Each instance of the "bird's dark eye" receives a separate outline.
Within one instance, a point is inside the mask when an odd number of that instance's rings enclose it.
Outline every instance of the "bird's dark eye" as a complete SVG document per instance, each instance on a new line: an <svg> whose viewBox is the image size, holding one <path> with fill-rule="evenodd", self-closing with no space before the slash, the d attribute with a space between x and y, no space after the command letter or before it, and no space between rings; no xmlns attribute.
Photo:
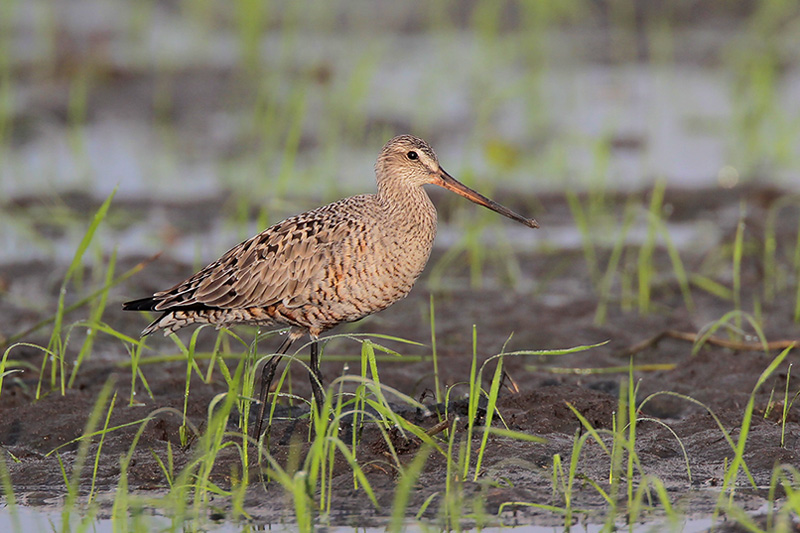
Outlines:
<svg viewBox="0 0 800 533"><path fill-rule="evenodd" d="M416 151L409 151L407 154L408 159L412 160L416 160L418 159L418 155Z"/></svg>

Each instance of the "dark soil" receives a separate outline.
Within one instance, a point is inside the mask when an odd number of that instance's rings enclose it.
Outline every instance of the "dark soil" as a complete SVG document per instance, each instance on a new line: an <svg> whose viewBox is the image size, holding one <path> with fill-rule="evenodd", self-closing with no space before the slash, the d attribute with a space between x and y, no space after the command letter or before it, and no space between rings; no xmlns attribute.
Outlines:
<svg viewBox="0 0 800 533"><path fill-rule="evenodd" d="M610 430L627 372L599 374L556 373L551 368L628 367L628 348L668 330L696 333L735 307L733 302L693 287L694 310L688 310L674 277L666 250L658 249L654 261L657 271L650 313L622 309L618 280L605 324L593 323L598 302L581 251L553 248L514 252L521 279L506 283L506 260L488 259L483 275L484 289L470 289L468 266L457 264L448 269L446 287L434 291L437 344L442 384L451 385L468 380L472 349L472 324L477 326L477 354L482 360L501 351L512 332L505 351L554 349L609 341L603 346L569 355L506 357L508 377L497 407L510 429L546 438L544 445L491 437L479 480L463 486L466 497L481 496L490 515L508 501L564 506L563 495L552 487L552 465L556 453L567 463L581 425L568 402L596 428ZM18 501L33 505L58 503L65 490L57 455L46 453L80 436L103 384L113 376L118 397L110 426L138 420L163 407L183 408L185 362L143 366L153 397L137 389L138 406L128 406L130 369L123 365L129 358L120 342L100 334L73 387L65 392L45 390L42 399L34 400L39 370L29 370L6 377L0 397L0 442L4 455L13 454L19 462L7 461ZM766 340L800 339L800 327L793 320L796 280L771 301L764 301L763 222L779 191L737 189L667 193L673 222L714 225L719 242L697 248L690 244L680 250L688 272L702 273L732 288L730 252L742 197L748 205L742 273L742 310L759 309ZM703 407L677 397L661 395L644 404L637 432L637 450L643 473L661 479L678 509L692 516L708 514L715 504L724 469L734 454L713 417ZM688 395L711 409L736 441L748 400L759 375L779 352L705 345L693 356L690 342L668 338L633 355L633 364L673 364L673 369L635 372L639 401L661 390ZM780 464L800 465L800 418L797 405L789 409L783 447L780 422L789 364L799 361L794 351L755 394L755 411L744 457L757 489L740 474L736 503L751 511L764 505L773 470ZM332 523L367 525L381 522L391 508L397 478L387 446L377 430L365 430L358 453L381 507L376 510L362 491L356 491L345 461L336 462ZM43 263L25 263L0 268L0 333L7 338L53 313L63 267ZM180 447L178 415L162 411L145 428L128 472L131 491L163 491L168 485L153 455L165 457L170 442L178 468L194 457L195 443ZM425 343L430 342L429 287L424 276L410 296L382 313L339 331L379 333ZM104 320L126 335L137 336L147 318L120 310L119 303L169 286L193 272L191 266L160 259L112 293ZM435 408L432 360L406 362L401 358L380 365L380 381ZM291 519L294 511L277 483L253 483L244 505L259 524ZM309 433L302 409L278 410L290 418L272 423L268 450L283 465ZM114 491L119 478L119 458L127 452L138 425L114 431L105 437L96 483L101 491ZM435 452L429 459L408 509L413 514L432 493L444 491L446 460ZM193 378L189 406L190 421L202 429L211 398L227 389L219 370L210 385ZM608 490L609 458L590 437L581 453L578 472ZM325 348L328 354L355 356L349 364L323 357L323 373L329 381L345 372L358 372L358 343L334 339ZM796 212L779 217L777 255L780 273L789 273L798 229ZM540 198L545 211L535 213L546 235L550 228L573 224L562 197ZM578 480L572 506L597 513L590 519L601 520L606 503L589 483ZM503 512L502 521L563 525L563 517L519 506ZM240 460L231 447L219 456L214 481L228 487ZM202 221L216 216L213 202L168 208ZM462 413L454 431L465 435L464 385L454 389L450 412ZM390 431L402 462L411 462L419 444ZM36 348L16 347L10 357L40 369L43 357ZM398 405L398 412L427 429L440 419ZM145 357L176 352L171 340L153 337ZM293 367L293 393L307 398L310 392L306 376ZM407 356L430 354L430 348L384 342ZM61 448L58 455L67 466L75 459L77 443ZM200 334L201 349L211 349L216 334L208 328ZM145 258L121 253L120 273ZM788 380L790 399L800 388L796 370ZM46 344L47 332L39 330L24 340ZM67 316L67 323L85 318L85 309ZM607 264L609 250L598 250L601 269ZM264 341L263 353L276 349L277 339ZM115 204L115 210L142 210L146 207ZM716 335L729 340L738 338L721 328ZM83 331L76 329L72 346L79 346ZM439 503L433 502L426 513L434 518ZM483 377L487 388L494 366L490 366ZM680 443L689 457L690 479ZM91 467L84 470L87 491ZM246 328L240 331L247 340L253 336ZM442 257L438 248L430 264ZM753 333L745 319L746 334Z"/></svg>

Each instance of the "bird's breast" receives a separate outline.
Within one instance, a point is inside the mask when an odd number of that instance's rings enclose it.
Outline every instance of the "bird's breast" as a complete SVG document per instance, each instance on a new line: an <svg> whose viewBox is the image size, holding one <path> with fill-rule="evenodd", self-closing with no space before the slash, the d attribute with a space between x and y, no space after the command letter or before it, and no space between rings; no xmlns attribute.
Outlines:
<svg viewBox="0 0 800 533"><path fill-rule="evenodd" d="M321 287L321 293L331 317L341 321L352 321L381 310L406 296L424 269L430 255L436 231L436 217L432 206L417 213L409 210L396 216L376 208L351 228L337 246L331 248L329 260Z"/></svg>

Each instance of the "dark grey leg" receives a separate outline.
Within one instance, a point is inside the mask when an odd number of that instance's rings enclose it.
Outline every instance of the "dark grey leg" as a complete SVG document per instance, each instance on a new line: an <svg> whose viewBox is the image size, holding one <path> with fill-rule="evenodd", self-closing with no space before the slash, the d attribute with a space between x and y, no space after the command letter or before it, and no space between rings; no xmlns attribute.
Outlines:
<svg viewBox="0 0 800 533"><path fill-rule="evenodd" d="M285 354L291 345L294 339L292 335L288 335L283 341L275 355L266 361L262 369L261 388L259 397L260 401L259 414L256 423L256 430L253 437L257 440L261 437L262 425L264 416L267 397L278 365L281 359L278 354Z"/></svg>
<svg viewBox="0 0 800 533"><path fill-rule="evenodd" d="M310 366L311 372L310 379L312 394L316 408L317 416L321 413L322 404L324 403L324 394L322 388L322 378L320 370L319 351L318 341L313 340L310 347Z"/></svg>

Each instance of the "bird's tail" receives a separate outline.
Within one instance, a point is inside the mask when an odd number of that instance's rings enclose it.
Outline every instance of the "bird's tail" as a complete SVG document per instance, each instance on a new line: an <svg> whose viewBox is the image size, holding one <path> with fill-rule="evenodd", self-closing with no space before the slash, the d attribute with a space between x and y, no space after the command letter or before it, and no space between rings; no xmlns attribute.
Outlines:
<svg viewBox="0 0 800 533"><path fill-rule="evenodd" d="M148 297L123 303L123 310L134 311L153 311L158 301L151 297ZM144 337L160 329L159 322L163 319L165 315L162 315L151 323L142 331L141 336Z"/></svg>
<svg viewBox="0 0 800 533"><path fill-rule="evenodd" d="M144 337L153 333L163 328L160 324L162 320L168 314L165 313L151 323L141 332L141 336ZM172 331L168 330L165 330L165 335L167 335Z"/></svg>
<svg viewBox="0 0 800 533"><path fill-rule="evenodd" d="M150 311L154 310L156 305L158 301L152 297L148 297L123 303L123 310L138 311Z"/></svg>
<svg viewBox="0 0 800 533"><path fill-rule="evenodd" d="M152 311L161 312L160 316L145 328L142 332L143 337L162 329L166 335L188 325L197 323L204 324L217 322L209 322L208 313L220 312L199 303L164 309L156 309L157 305L163 301L152 297L148 297L123 303L123 310L136 311Z"/></svg>

